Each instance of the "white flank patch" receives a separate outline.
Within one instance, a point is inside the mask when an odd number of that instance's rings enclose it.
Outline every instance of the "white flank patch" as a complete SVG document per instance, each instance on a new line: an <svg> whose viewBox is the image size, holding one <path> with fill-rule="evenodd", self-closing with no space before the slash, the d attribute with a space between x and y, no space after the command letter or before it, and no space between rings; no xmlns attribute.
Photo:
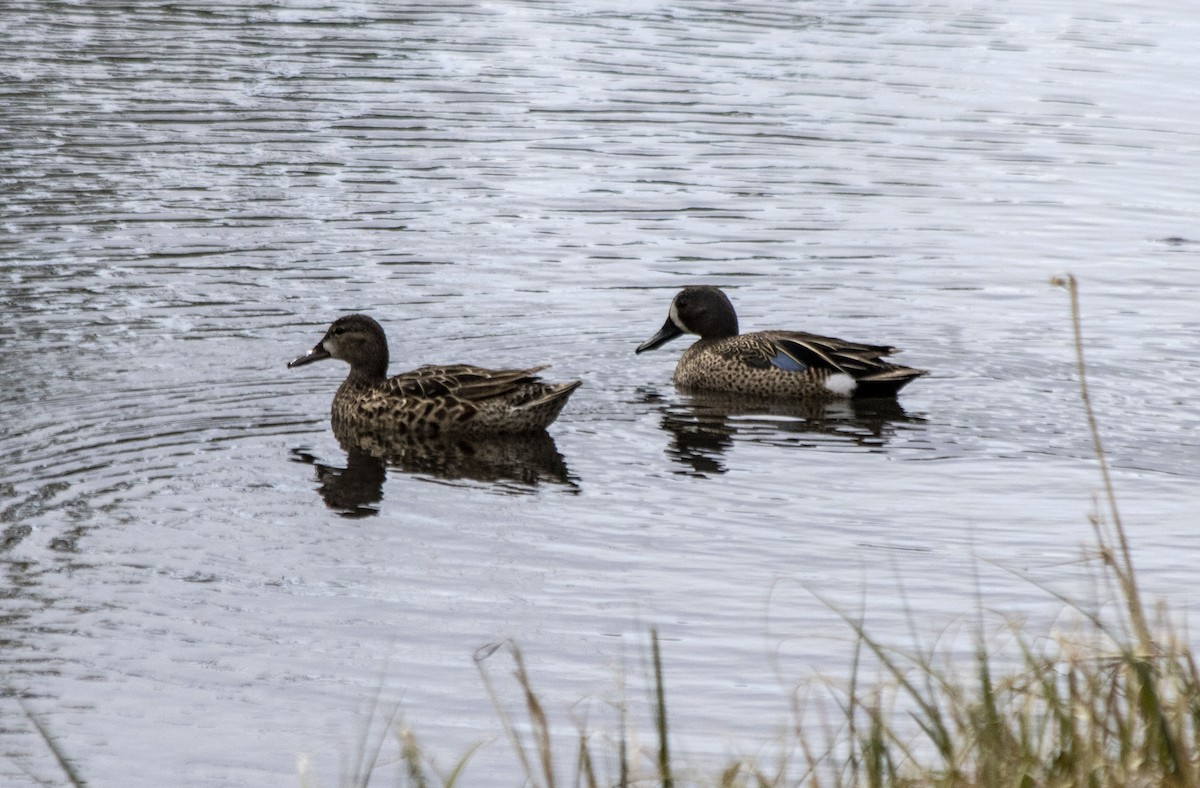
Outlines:
<svg viewBox="0 0 1200 788"><path fill-rule="evenodd" d="M857 387L857 383L850 375L843 373L837 373L830 376L824 380L824 386L833 393L842 396L849 396L854 392Z"/></svg>

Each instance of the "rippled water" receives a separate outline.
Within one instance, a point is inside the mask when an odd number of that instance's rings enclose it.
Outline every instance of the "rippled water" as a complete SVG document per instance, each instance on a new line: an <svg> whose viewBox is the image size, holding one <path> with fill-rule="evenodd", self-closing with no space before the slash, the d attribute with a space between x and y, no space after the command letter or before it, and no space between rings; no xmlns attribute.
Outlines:
<svg viewBox="0 0 1200 788"><path fill-rule="evenodd" d="M622 674L632 706L642 708L647 627L661 630L678 756L686 762L758 746L787 725L790 689L819 672L837 675L850 653L850 632L816 596L866 614L879 637L907 643L910 611L935 634L979 607L1044 622L1059 609L1035 584L1087 594L1092 572L1082 561L1098 481L1078 402L1065 294L1047 284L1061 270L1080 276L1094 394L1145 586L1186 612L1196 597L1194 511L1200 419L1189 395L1200 377L1197 182L1200 8L1168 2L712 3L71 2L7 0L0 14L0 299L0 374L7 401L0 445L5 725L0 775L15 784L59 774L15 702L23 697L94 785L291 785L303 754L318 785L336 785L377 700L396 704L443 767L479 740L466 785L520 784L522 775L491 709L473 658L477 648L512 637L568 747L576 718L610 732ZM346 311L368 311L389 329L395 371L422 363L553 364L550 378L584 380L535 460L455 455L386 466L344 453L329 431L327 405L344 367L283 368ZM675 289L698 281L726 286L746 328L796 328L905 347L904 362L933 372L906 389L899 406L763 412L682 396L669 383L682 342L636 358L631 350L659 327ZM503 653L483 662L506 698L516 698Z"/></svg>

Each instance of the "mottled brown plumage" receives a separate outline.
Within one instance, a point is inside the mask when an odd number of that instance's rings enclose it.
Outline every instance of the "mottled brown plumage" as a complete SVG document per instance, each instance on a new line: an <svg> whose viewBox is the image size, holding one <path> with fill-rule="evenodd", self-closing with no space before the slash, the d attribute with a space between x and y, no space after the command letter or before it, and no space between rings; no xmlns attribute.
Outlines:
<svg viewBox="0 0 1200 788"><path fill-rule="evenodd" d="M636 353L651 350L684 333L698 334L701 338L686 350L675 367L674 382L684 390L713 391L772 398L827 400L848 397L894 397L904 385L927 372L891 363L882 359L897 350L893 347L850 342L835 338L794 331L765 331L740 335L735 309L723 292L712 286L685 287L673 300L667 321L657 334L637 348Z"/></svg>
<svg viewBox="0 0 1200 788"><path fill-rule="evenodd" d="M331 414L335 433L344 434L358 430L386 430L423 435L453 434L468 435L506 434L542 430L555 420L571 393L581 384L577 381L559 384L546 383L535 375L546 366L523 369L488 369L467 365L425 366L388 378L388 344L381 324L366 315L356 314L338 318L309 353L288 363L289 368L328 358L336 358L351 364L349 373L332 400Z"/></svg>

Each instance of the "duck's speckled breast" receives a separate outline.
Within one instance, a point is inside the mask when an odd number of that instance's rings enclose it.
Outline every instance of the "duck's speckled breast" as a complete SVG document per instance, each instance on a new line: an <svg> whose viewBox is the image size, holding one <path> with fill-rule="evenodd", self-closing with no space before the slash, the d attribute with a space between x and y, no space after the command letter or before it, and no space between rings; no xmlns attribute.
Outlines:
<svg viewBox="0 0 1200 788"><path fill-rule="evenodd" d="M432 435L455 430L470 422L476 415L478 409L469 403L445 397L421 397L403 396L375 387L356 385L348 380L338 390L331 406L331 417L336 429L351 430L378 430L390 432Z"/></svg>
<svg viewBox="0 0 1200 788"><path fill-rule="evenodd" d="M722 339L701 339L689 347L680 358L674 374L674 383L681 388L702 391L713 391L774 398L795 398L815 400L837 399L841 396L825 387L824 382L831 373L827 370L811 368L801 371L786 371L763 363L760 353L755 352L752 340L745 339L746 334Z"/></svg>
<svg viewBox="0 0 1200 788"><path fill-rule="evenodd" d="M469 436L516 433L543 430L556 419L573 387L554 397L545 397L562 388L543 384L533 384L514 390L508 394L472 401L453 396L405 396L391 389L363 385L348 379L338 390L332 403L331 416L335 432L379 431L431 436L449 433Z"/></svg>

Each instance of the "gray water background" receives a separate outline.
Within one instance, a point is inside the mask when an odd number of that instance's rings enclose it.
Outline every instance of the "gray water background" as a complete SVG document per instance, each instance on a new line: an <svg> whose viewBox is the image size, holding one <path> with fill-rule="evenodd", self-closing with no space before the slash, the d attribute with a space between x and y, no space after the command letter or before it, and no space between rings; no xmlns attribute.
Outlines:
<svg viewBox="0 0 1200 788"><path fill-rule="evenodd" d="M1063 608L1037 585L1102 600L1086 556L1099 481L1078 398L1066 294L1047 282L1063 270L1080 277L1093 393L1145 591L1186 615L1198 600L1196 515L1200 162L1200 5L1177 2L578 2L5 2L0 13L0 375L4 396L0 484L4 687L1 780L17 786L59 774L15 699L42 719L93 786L264 785L337 785L380 704L394 704L443 768L481 740L462 785L522 783L472 657L479 647L512 638L568 751L577 721L615 738L620 698L644 722L648 627L660 629L679 763L711 764L772 741L790 724L792 691L815 676L843 674L853 635L821 599L858 611L880 639L902 645L968 626L980 611L1049 628ZM393 466L349 504L329 491L348 459L329 431L327 405L344 369L335 363L285 370L339 313L370 312L388 328L395 371L424 363L553 364L549 377L584 381L551 432L559 468L545 477L441 475ZM904 347L903 362L933 371L907 388L897 410L803 414L719 413L674 391L669 379L683 342L635 358L631 350L659 327L675 290L698 281L726 287L746 328L795 328ZM503 652L484 662L507 701L518 701Z"/></svg>

